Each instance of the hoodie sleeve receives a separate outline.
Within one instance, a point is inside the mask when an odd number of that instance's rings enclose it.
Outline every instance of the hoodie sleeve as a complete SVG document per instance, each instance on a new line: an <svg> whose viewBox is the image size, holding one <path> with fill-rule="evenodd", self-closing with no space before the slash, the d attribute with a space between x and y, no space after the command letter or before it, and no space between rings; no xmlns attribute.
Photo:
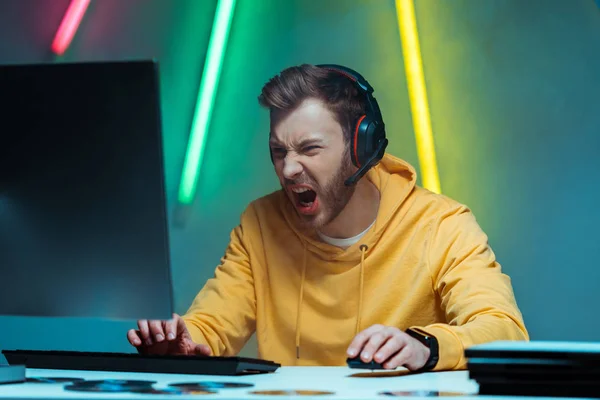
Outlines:
<svg viewBox="0 0 600 400"><path fill-rule="evenodd" d="M429 265L435 291L440 297L442 309L446 318L446 324L434 324L420 328L438 339L440 358L434 370L466 369L464 349L476 344L499 340L530 340L521 313L517 306L510 279L507 275L503 274L492 250L488 244L488 238L481 229L469 209L463 206L456 206L441 215L432 226L432 233L429 245Z"/></svg>
<svg viewBox="0 0 600 400"><path fill-rule="evenodd" d="M253 275L249 253L249 247L247 230L252 227L252 221L247 210L242 216L242 222L231 232L229 244L219 266L217 267L213 278L209 279L195 298L187 313L182 317L195 343L203 343L211 347L213 356L233 356L239 352L255 330L256 304Z"/></svg>

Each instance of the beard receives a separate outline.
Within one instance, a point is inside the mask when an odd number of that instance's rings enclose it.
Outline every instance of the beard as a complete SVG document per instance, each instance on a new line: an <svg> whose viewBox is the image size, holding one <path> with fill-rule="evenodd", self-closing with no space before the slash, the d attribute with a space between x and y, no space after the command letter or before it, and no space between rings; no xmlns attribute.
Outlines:
<svg viewBox="0 0 600 400"><path fill-rule="evenodd" d="M314 190L319 203L319 208L317 213L313 215L308 215L300 213L296 207L296 211L305 227L319 230L336 219L344 209L354 194L355 186L346 186L344 182L353 172L351 159L349 152L346 151L338 168L334 174L322 187L313 177L306 173L298 179L285 181L285 185L304 184L311 186Z"/></svg>

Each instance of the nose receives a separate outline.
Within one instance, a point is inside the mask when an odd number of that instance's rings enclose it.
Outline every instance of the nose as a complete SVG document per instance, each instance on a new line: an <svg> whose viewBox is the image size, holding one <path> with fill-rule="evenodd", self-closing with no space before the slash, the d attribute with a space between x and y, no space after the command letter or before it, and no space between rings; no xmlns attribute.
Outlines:
<svg viewBox="0 0 600 400"><path fill-rule="evenodd" d="M302 173L302 165L292 156L288 154L283 161L283 168L282 172L285 179L293 180L296 177Z"/></svg>

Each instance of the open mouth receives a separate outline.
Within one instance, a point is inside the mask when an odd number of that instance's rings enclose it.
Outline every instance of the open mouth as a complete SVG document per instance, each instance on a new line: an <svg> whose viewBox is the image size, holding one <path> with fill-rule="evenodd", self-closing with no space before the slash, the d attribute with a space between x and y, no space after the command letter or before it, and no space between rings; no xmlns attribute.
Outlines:
<svg viewBox="0 0 600 400"><path fill-rule="evenodd" d="M301 187L295 187L291 189L294 194L295 200L295 204L299 211L305 214L313 213L316 209L318 204L317 193L313 190L308 187L303 186Z"/></svg>

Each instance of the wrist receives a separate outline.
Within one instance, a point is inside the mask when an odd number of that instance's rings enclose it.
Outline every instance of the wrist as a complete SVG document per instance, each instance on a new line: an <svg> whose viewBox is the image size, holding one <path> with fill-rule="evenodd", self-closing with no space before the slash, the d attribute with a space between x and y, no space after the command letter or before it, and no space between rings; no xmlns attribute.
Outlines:
<svg viewBox="0 0 600 400"><path fill-rule="evenodd" d="M439 351L438 342L436 338L428 333L421 330L417 328L410 328L406 330L407 334L418 341L427 348L427 359L424 365L415 372L429 371L434 369L438 362L439 358Z"/></svg>

